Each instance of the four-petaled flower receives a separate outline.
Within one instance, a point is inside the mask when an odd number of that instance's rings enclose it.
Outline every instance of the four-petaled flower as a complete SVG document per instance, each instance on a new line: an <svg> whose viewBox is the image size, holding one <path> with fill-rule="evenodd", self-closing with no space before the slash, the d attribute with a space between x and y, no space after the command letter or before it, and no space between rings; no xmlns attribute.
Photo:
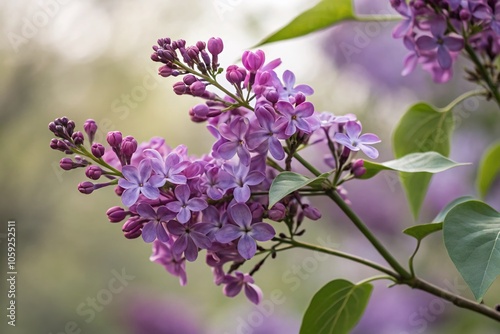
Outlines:
<svg viewBox="0 0 500 334"><path fill-rule="evenodd" d="M285 131L285 135L289 136L293 135L298 129L303 131L306 133L310 133L319 127L319 122L318 118L314 114L314 107L312 103L308 102L304 102L300 104L294 108L292 104L286 101L279 101L276 105L276 109L286 118L288 122Z"/></svg>
<svg viewBox="0 0 500 334"><path fill-rule="evenodd" d="M205 235L211 227L210 225L205 223L194 223L182 224L175 220L168 221L167 227L170 233L178 237L175 241L172 247L173 253L177 255L185 254L186 260L191 262L196 260L198 256L198 248L205 249L209 248L211 245L211 240Z"/></svg>
<svg viewBox="0 0 500 334"><path fill-rule="evenodd" d="M352 151L357 151L362 150L368 157L375 159L379 156L378 150L368 145L379 143L381 140L375 134L369 133L364 134L360 136L362 128L359 123L354 121L349 121L345 126L345 133L335 133L334 138L336 142L348 148Z"/></svg>
<svg viewBox="0 0 500 334"><path fill-rule="evenodd" d="M249 128L248 118L244 117L237 117L229 123L231 124L220 124L219 129L221 139L214 144L219 154L223 159L228 160L232 158L236 154L239 158L242 164L246 165L250 165L250 156L245 139L246 134Z"/></svg>
<svg viewBox="0 0 500 334"><path fill-rule="evenodd" d="M267 241L273 238L276 232L271 225L263 222L252 223L252 215L247 205L239 203L229 208L228 212L235 224L228 223L221 228L216 234L216 240L222 243L228 243L236 239L240 238L237 245L238 251L242 257L248 260L254 256L256 252L256 241Z"/></svg>
<svg viewBox="0 0 500 334"><path fill-rule="evenodd" d="M191 217L191 212L198 212L203 210L208 207L207 203L204 199L200 198L191 198L190 200L191 193L190 189L188 185L178 185L174 191L177 201L173 201L166 204L166 207L173 212L178 213L176 217L179 222L183 224L187 223Z"/></svg>
<svg viewBox="0 0 500 334"><path fill-rule="evenodd" d="M235 275L236 276L226 275L222 282L226 284L223 289L224 294L229 297L233 297L239 294L244 287L246 297L253 303L258 305L262 298L262 291L258 286L254 284L254 279L248 274L244 274L236 270Z"/></svg>
<svg viewBox="0 0 500 334"><path fill-rule="evenodd" d="M159 198L160 194L158 187L161 187L163 182L162 177L155 175L151 176L152 168L149 159L146 159L141 161L138 168L130 165L123 166L122 171L124 178L119 179L118 184L121 187L125 189L121 196L123 204L130 207L132 205L137 201L141 193L149 199L155 199Z"/></svg>
<svg viewBox="0 0 500 334"><path fill-rule="evenodd" d="M313 95L314 91L310 86L303 84L295 86L296 79L294 73L288 70L283 73L283 87L278 86L278 91L280 95L280 99L286 100L290 97L294 97L296 94L301 93L306 96Z"/></svg>
<svg viewBox="0 0 500 334"><path fill-rule="evenodd" d="M142 237L145 242L150 243L157 239L163 242L166 242L170 239L166 231L166 223L171 219L175 217L175 214L173 213L164 206L160 206L156 212L150 204L142 203L137 206L137 212L140 216L149 221L142 227Z"/></svg>
<svg viewBox="0 0 500 334"><path fill-rule="evenodd" d="M285 153L282 145L279 140L288 138L284 131L289 121L284 117L280 117L276 120L273 114L268 108L273 108L267 104L266 106L260 106L256 109L255 113L257 120L261 128L253 129L247 136L248 147L251 149L256 149L260 147L266 152L269 151L274 158L278 160L284 159Z"/></svg>
<svg viewBox="0 0 500 334"><path fill-rule="evenodd" d="M185 184L187 180L186 176L181 173L191 164L187 161L181 161L181 157L175 152L170 153L164 160L158 151L152 149L148 149L144 151L145 155L151 158L151 164L154 171L159 175L164 177L164 183L167 181L173 184Z"/></svg>

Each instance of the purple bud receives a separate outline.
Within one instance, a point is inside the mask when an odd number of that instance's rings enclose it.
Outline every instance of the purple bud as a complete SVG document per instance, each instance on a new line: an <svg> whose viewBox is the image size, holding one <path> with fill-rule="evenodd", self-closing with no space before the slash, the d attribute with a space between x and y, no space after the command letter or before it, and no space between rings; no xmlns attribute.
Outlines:
<svg viewBox="0 0 500 334"><path fill-rule="evenodd" d="M306 97L303 93L299 92L295 95L295 103L297 106L305 102L306 101Z"/></svg>
<svg viewBox="0 0 500 334"><path fill-rule="evenodd" d="M158 74L163 77L169 77L169 76L173 75L173 70L170 66L166 65L162 66L158 69Z"/></svg>
<svg viewBox="0 0 500 334"><path fill-rule="evenodd" d="M93 180L98 180L101 176L103 174L103 170L98 166L94 165L89 165L86 170L85 173L87 177Z"/></svg>
<svg viewBox="0 0 500 334"><path fill-rule="evenodd" d="M106 137L108 144L112 147L118 147L121 145L122 141L122 133L119 131L109 131L107 135L107 139Z"/></svg>
<svg viewBox="0 0 500 334"><path fill-rule="evenodd" d="M104 155L105 151L105 147L102 144L98 143L93 143L91 147L91 151L94 156L95 157L99 159L100 158Z"/></svg>
<svg viewBox="0 0 500 334"><path fill-rule="evenodd" d="M84 181L86 182L83 182L78 185L78 189L81 193L86 194L91 194L94 190L95 189L93 183L88 181Z"/></svg>
<svg viewBox="0 0 500 334"><path fill-rule="evenodd" d="M70 119L67 123L66 128L67 133L71 136L73 133L74 128L75 130L75 122L71 120Z"/></svg>
<svg viewBox="0 0 500 334"><path fill-rule="evenodd" d="M208 44L208 51L214 56L216 56L220 54L223 50L223 42L221 38L215 38L213 37L209 39Z"/></svg>
<svg viewBox="0 0 500 334"><path fill-rule="evenodd" d="M263 51L258 49L255 53L250 51L245 51L242 56L242 62L245 68L250 71L252 72L256 72L264 64L265 60L265 55Z"/></svg>
<svg viewBox="0 0 500 334"><path fill-rule="evenodd" d="M280 221L285 218L286 211L286 207L281 203L276 203L268 212L268 218L274 221Z"/></svg>
<svg viewBox="0 0 500 334"><path fill-rule="evenodd" d="M203 51L206 47L206 43L202 41L198 41L196 44L196 48L197 47L199 51Z"/></svg>
<svg viewBox="0 0 500 334"><path fill-rule="evenodd" d="M78 146L83 145L84 141L84 136L82 132L78 131L74 133L73 132L72 137L74 144Z"/></svg>
<svg viewBox="0 0 500 334"><path fill-rule="evenodd" d="M462 21L466 21L470 19L471 15L470 11L466 9L462 9L459 14L460 18Z"/></svg>
<svg viewBox="0 0 500 334"><path fill-rule="evenodd" d="M123 220L129 213L129 212L124 210L123 208L116 206L109 208L106 213L110 222L114 223L123 221Z"/></svg>
<svg viewBox="0 0 500 334"><path fill-rule="evenodd" d="M270 89L264 93L264 97L270 102L274 104L274 103L278 102L279 98L279 93L274 89Z"/></svg>
<svg viewBox="0 0 500 334"><path fill-rule="evenodd" d="M198 80L194 75L190 74L187 74L189 75L184 76L183 80L184 84L189 86L198 81Z"/></svg>
<svg viewBox="0 0 500 334"><path fill-rule="evenodd" d="M160 59L158 55L156 54L158 53L152 53L150 57L152 61L156 62L160 62Z"/></svg>
<svg viewBox="0 0 500 334"><path fill-rule="evenodd" d="M92 145L94 138L94 137L98 127L96 123L93 119L89 119L87 120L86 120L83 126L84 130L86 133L89 139L89 141Z"/></svg>
<svg viewBox="0 0 500 334"><path fill-rule="evenodd" d="M201 118L206 118L210 110L208 106L205 104L199 104L195 106L192 109L194 115Z"/></svg>
<svg viewBox="0 0 500 334"><path fill-rule="evenodd" d="M352 173L357 179L366 173L366 169L364 166L364 160L360 159L359 160L355 160L352 165L351 170Z"/></svg>
<svg viewBox="0 0 500 334"><path fill-rule="evenodd" d="M310 205L304 205L304 207L303 211L305 216L312 220L317 220L321 218L321 213L317 208L309 206Z"/></svg>
<svg viewBox="0 0 500 334"><path fill-rule="evenodd" d="M137 149L138 144L134 137L130 136L126 136L123 141L121 145L121 149L122 153L125 157L128 164L130 164L130 161L133 154Z"/></svg>
<svg viewBox="0 0 500 334"><path fill-rule="evenodd" d="M116 195L121 196L123 193L125 189L119 186L116 186L114 190Z"/></svg>
<svg viewBox="0 0 500 334"><path fill-rule="evenodd" d="M188 89L188 85L187 87L183 82L178 82L173 85L173 89L174 93L178 95L182 95L186 93Z"/></svg>
<svg viewBox="0 0 500 334"><path fill-rule="evenodd" d="M135 229L124 233L124 236L128 239L134 239L140 237L142 233L141 227L138 227Z"/></svg>
<svg viewBox="0 0 500 334"><path fill-rule="evenodd" d="M206 85L200 81L197 81L195 82L189 86L190 91L193 96L198 96L198 97L202 96L206 89Z"/></svg>
<svg viewBox="0 0 500 334"><path fill-rule="evenodd" d="M243 81L244 81L247 74L246 70L243 68L239 67L236 65L230 65L226 70L226 78L231 84L235 84L238 85Z"/></svg>
<svg viewBox="0 0 500 334"><path fill-rule="evenodd" d="M189 57L193 60L198 60L199 58L198 59L199 52L200 52L196 46L191 46L187 48L186 52Z"/></svg>
<svg viewBox="0 0 500 334"><path fill-rule="evenodd" d="M69 158L62 158L59 164L61 169L66 170L66 171L71 170L75 168L73 161Z"/></svg>
<svg viewBox="0 0 500 334"><path fill-rule="evenodd" d="M126 221L122 227L122 231L124 232L128 232L142 227L142 221L137 217L131 217Z"/></svg>

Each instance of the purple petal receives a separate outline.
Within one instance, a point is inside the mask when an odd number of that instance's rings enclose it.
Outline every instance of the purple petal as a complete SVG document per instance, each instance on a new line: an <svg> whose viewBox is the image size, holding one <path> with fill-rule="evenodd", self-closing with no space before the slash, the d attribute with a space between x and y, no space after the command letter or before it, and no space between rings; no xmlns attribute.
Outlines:
<svg viewBox="0 0 500 334"><path fill-rule="evenodd" d="M295 77L294 73L288 70L286 70L283 74L283 78L284 86L289 90L293 88L295 84Z"/></svg>
<svg viewBox="0 0 500 334"><path fill-rule="evenodd" d="M177 174L176 175L172 175L166 179L171 183L180 185L181 184L186 184L187 180L186 176Z"/></svg>
<svg viewBox="0 0 500 334"><path fill-rule="evenodd" d="M139 198L140 190L138 187L134 187L136 188L131 188L127 189L123 192L121 196L122 202L125 206L129 207L136 203L137 199Z"/></svg>
<svg viewBox="0 0 500 334"><path fill-rule="evenodd" d="M156 238L156 232L155 223L152 221L149 222L143 226L142 232L142 236L143 240L147 243L149 243L153 242Z"/></svg>
<svg viewBox="0 0 500 334"><path fill-rule="evenodd" d="M237 148L237 154L240 159L241 163L246 166L250 165L250 163L251 157L249 152L246 148L241 145L240 144Z"/></svg>
<svg viewBox="0 0 500 334"><path fill-rule="evenodd" d="M289 115L289 116L294 114L294 109L292 105L288 102L284 101L278 101L276 104L276 109L281 113L285 115Z"/></svg>
<svg viewBox="0 0 500 334"><path fill-rule="evenodd" d="M257 119L259 123L263 128L268 129L271 124L274 123L275 120L273 115L269 110L262 106L261 106L256 109L255 114Z"/></svg>
<svg viewBox="0 0 500 334"><path fill-rule="evenodd" d="M160 241L164 242L168 242L169 240L169 236L166 231L166 227L164 223L160 222L156 224L156 236Z"/></svg>
<svg viewBox="0 0 500 334"><path fill-rule="evenodd" d="M276 233L274 229L270 224L264 223L256 223L252 225L251 226L251 230L248 234L253 238L258 241L267 241L271 239L275 236Z"/></svg>
<svg viewBox="0 0 500 334"><path fill-rule="evenodd" d="M335 133L334 138L335 141L340 144L347 147L351 148L352 146L350 138L345 134L343 133Z"/></svg>
<svg viewBox="0 0 500 334"><path fill-rule="evenodd" d="M121 187L125 189L134 188L138 187L137 186L137 183L131 182L125 179L119 179L118 184Z"/></svg>
<svg viewBox="0 0 500 334"><path fill-rule="evenodd" d="M401 74L402 76L406 76L412 72L415 69L418 62L418 55L417 57L416 53L413 52L409 54L408 54L404 60L404 67Z"/></svg>
<svg viewBox="0 0 500 334"><path fill-rule="evenodd" d="M283 147L281 143L278 139L272 137L272 138L269 139L269 150L271 154L275 159L280 160L281 160L285 158L285 153Z"/></svg>
<svg viewBox="0 0 500 334"><path fill-rule="evenodd" d="M449 36L443 38L444 44L449 50L454 51L459 51L463 49L464 45L464 40L461 38L453 37L449 37Z"/></svg>
<svg viewBox="0 0 500 334"><path fill-rule="evenodd" d="M149 158L148 160L142 160L140 164L139 165L139 175L141 183L147 181L150 176L151 176L152 169Z"/></svg>
<svg viewBox="0 0 500 334"><path fill-rule="evenodd" d="M208 249L212 244L209 238L205 235L199 232L195 231L192 230L190 233L191 239L193 240L197 247L201 248L202 249Z"/></svg>
<svg viewBox="0 0 500 334"><path fill-rule="evenodd" d="M394 29L392 34L393 38L402 38L406 33L409 29L412 21L411 19L405 19L399 23Z"/></svg>
<svg viewBox="0 0 500 334"><path fill-rule="evenodd" d="M162 187L166 182L167 181L164 176L158 175L152 175L148 181L148 183L152 186L158 188Z"/></svg>
<svg viewBox="0 0 500 334"><path fill-rule="evenodd" d="M163 175L165 175L165 166L163 162L163 161L156 159L152 159L151 162L152 169L158 174Z"/></svg>
<svg viewBox="0 0 500 334"><path fill-rule="evenodd" d="M199 250L198 252L198 248L192 239L192 238L187 237L187 244L185 252L185 256L186 260L192 262L196 260L198 256Z"/></svg>
<svg viewBox="0 0 500 334"><path fill-rule="evenodd" d="M227 124L224 123L219 125L219 131L222 137L230 141L234 141L239 139L235 134L232 129L228 124Z"/></svg>
<svg viewBox="0 0 500 334"><path fill-rule="evenodd" d="M237 281L236 282L232 282L225 285L223 289L223 293L228 297L234 297L239 294L243 286L243 285L241 282Z"/></svg>
<svg viewBox="0 0 500 334"><path fill-rule="evenodd" d="M142 203L137 206L137 212L141 217L151 219L156 220L157 216L157 214L150 204Z"/></svg>
<svg viewBox="0 0 500 334"><path fill-rule="evenodd" d="M178 201L174 201L166 204L167 209L168 209L173 212L177 213L181 210L182 206L182 204Z"/></svg>
<svg viewBox="0 0 500 334"><path fill-rule="evenodd" d="M351 121L347 123L345 127L346 135L351 139L358 138L361 133L362 129L361 125L357 122L355 122Z"/></svg>
<svg viewBox="0 0 500 334"><path fill-rule="evenodd" d="M188 201L191 194L191 192L189 186L185 185L178 185L174 190L176 198L183 204L184 204Z"/></svg>
<svg viewBox="0 0 500 334"><path fill-rule="evenodd" d="M239 253L244 259L248 260L252 258L255 255L256 251L256 243L254 239L247 234L244 234L240 239L238 243L237 248Z"/></svg>
<svg viewBox="0 0 500 334"><path fill-rule="evenodd" d="M417 48L421 50L431 50L435 49L438 45L435 40L432 37L428 36L420 36L416 41Z"/></svg>
<svg viewBox="0 0 500 334"><path fill-rule="evenodd" d="M296 127L303 131L310 134L311 130L309 126L308 122L307 122L302 118L298 118L294 120Z"/></svg>
<svg viewBox="0 0 500 334"><path fill-rule="evenodd" d="M186 234L185 233L181 235L180 236L174 243L172 247L172 252L175 254L179 255L183 253L186 249L188 244L188 238Z"/></svg>
<svg viewBox="0 0 500 334"><path fill-rule="evenodd" d="M247 137L247 144L250 149L253 150L260 146L263 143L269 139L272 135L269 131L265 130L255 130L250 133Z"/></svg>
<svg viewBox="0 0 500 334"><path fill-rule="evenodd" d="M241 187L236 187L234 190L233 195L236 202L241 203L245 203L250 198L251 194L250 188L246 184Z"/></svg>
<svg viewBox="0 0 500 334"><path fill-rule="evenodd" d="M183 224L187 223L190 220L191 216L191 211L188 209L184 207L181 207L176 217L179 222Z"/></svg>
<svg viewBox="0 0 500 334"><path fill-rule="evenodd" d="M247 205L238 203L229 208L229 214L235 223L239 225L241 227L249 227L251 223L252 217L250 210Z"/></svg>
<svg viewBox="0 0 500 334"><path fill-rule="evenodd" d="M361 142L364 144L373 144L381 142L380 138L376 135L371 133L365 133L359 137L360 142Z"/></svg>
<svg viewBox="0 0 500 334"><path fill-rule="evenodd" d="M138 173L137 168L133 166L127 165L128 166L123 166L122 171L123 176L129 181L133 183L138 184L140 183L140 181L138 177Z"/></svg>
<svg viewBox="0 0 500 334"><path fill-rule="evenodd" d="M235 225L231 224L225 224L220 230L216 232L215 236L217 241L221 243L228 243L240 237L243 233L241 230L241 228Z"/></svg>
<svg viewBox="0 0 500 334"><path fill-rule="evenodd" d="M261 290L257 285L249 283L246 283L244 289L246 297L253 303L257 305L259 304L262 298L263 294Z"/></svg>
<svg viewBox="0 0 500 334"><path fill-rule="evenodd" d="M439 64L442 69L446 69L445 70L450 68L452 64L452 59L448 51L445 47L441 46L439 46L437 52L437 59Z"/></svg>
<svg viewBox="0 0 500 334"><path fill-rule="evenodd" d="M166 157L165 162L165 166L170 167L172 167L177 164L181 161L181 159L177 154L172 152Z"/></svg>
<svg viewBox="0 0 500 334"><path fill-rule="evenodd" d="M183 234L184 234L186 229L184 225L180 224L179 222L175 220L172 220L167 223L167 227L170 233L179 236Z"/></svg>
<svg viewBox="0 0 500 334"><path fill-rule="evenodd" d="M296 115L303 118L306 117L313 115L314 111L314 107L312 103L308 102L303 102L305 103L302 103L295 108L295 115Z"/></svg>
<svg viewBox="0 0 500 334"><path fill-rule="evenodd" d="M436 19L438 20L433 20L430 25L430 29L432 34L437 37L439 36L439 37L443 35L446 30L447 24L445 20L443 19Z"/></svg>
<svg viewBox="0 0 500 334"><path fill-rule="evenodd" d="M159 189L148 184L146 184L141 188L140 189L142 194L148 198L149 199L157 199L161 196L160 195Z"/></svg>
<svg viewBox="0 0 500 334"><path fill-rule="evenodd" d="M192 211L197 212L197 211L201 211L207 208L208 206L207 202L203 199L199 198L194 198L187 201L187 208Z"/></svg>
<svg viewBox="0 0 500 334"><path fill-rule="evenodd" d="M296 86L295 89L296 91L300 91L302 93L307 96L314 94L314 90L310 86L303 84Z"/></svg>
<svg viewBox="0 0 500 334"><path fill-rule="evenodd" d="M151 149L147 149L143 151L143 155L146 157L159 160L161 163L163 160L163 159L159 152L157 150Z"/></svg>
<svg viewBox="0 0 500 334"><path fill-rule="evenodd" d="M265 178L265 175L262 173L258 171L253 171L249 173L245 179L245 184L250 185L250 186L257 185L263 182Z"/></svg>
<svg viewBox="0 0 500 334"><path fill-rule="evenodd" d="M361 144L358 147L369 157L373 159L376 159L379 155L379 154L378 150L370 146L369 146Z"/></svg>
<svg viewBox="0 0 500 334"><path fill-rule="evenodd" d="M239 146L239 142L235 141L233 142L226 142L219 146L217 151L223 159L228 160L229 160L235 155L237 150Z"/></svg>
<svg viewBox="0 0 500 334"><path fill-rule="evenodd" d="M285 134L288 136L289 136L293 135L296 131L296 129L295 122L290 121L287 126L285 130Z"/></svg>

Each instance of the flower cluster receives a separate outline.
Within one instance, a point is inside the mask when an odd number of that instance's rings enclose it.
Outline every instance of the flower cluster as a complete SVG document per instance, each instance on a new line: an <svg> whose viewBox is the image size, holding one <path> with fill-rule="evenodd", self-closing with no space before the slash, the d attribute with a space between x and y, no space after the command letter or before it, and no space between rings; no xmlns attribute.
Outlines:
<svg viewBox="0 0 500 334"><path fill-rule="evenodd" d="M98 127L92 119L83 124L91 148L85 148L83 132L74 131L75 123L63 117L49 124L49 129L58 137L51 141L51 147L67 154L76 154L74 158L62 158L60 165L64 170L86 168L86 176L92 180L79 183L78 190L86 195L102 187L113 185L124 206L111 207L106 213L110 222L124 222L122 229L128 239L141 238L154 246L151 260L163 265L168 272L178 277L182 285L187 283L186 263L197 260L200 251L206 250L206 264L212 268L215 283L223 286L223 293L231 298L243 290L251 302L258 303L262 295L252 276L269 256L275 257L281 246L280 238L292 238L305 232L301 225L305 217L316 221L322 214L307 201L307 192L296 191L269 207L269 192L272 182L279 172L293 170L292 162L302 148L326 142L330 151L325 161L334 169L329 173L336 175L330 189L345 194L340 184L364 174L363 160L354 160L355 153L360 150L373 159L379 154L371 145L380 141L375 134L361 134L361 125L354 115L338 116L326 112L316 113L313 104L305 99L314 92L308 85L295 85L295 75L287 69L281 77L274 71L282 62L278 59L266 63L264 51L245 51L242 57L242 66L232 64L223 71L218 62L218 56L223 50L223 41L216 37L189 47L184 40L173 41L164 37L153 48L152 60L163 63L159 70L161 77L182 76L182 80L174 84L173 89L178 95L191 95L205 99L204 103L196 105L188 111L194 122L207 122L207 129L215 137L211 152L201 157L190 156L183 145L171 149L160 137L140 144L131 136L123 137L119 131L110 131L106 137L108 147L93 141ZM240 266L257 255L266 255L248 274L238 271ZM227 82L233 89L229 90L217 80L224 71ZM287 233L277 235L278 222ZM209 87L216 87L222 94L210 91ZM94 183L101 178L107 178L106 182ZM275 242L266 248L266 241Z"/></svg>
<svg viewBox="0 0 500 334"><path fill-rule="evenodd" d="M403 75L409 74L415 67L417 63L421 63L423 68L431 73L435 82L447 82L452 76L453 64L462 50L469 59L473 61L476 67L476 71L469 71L469 80L480 82L484 74L484 67L491 67L500 51L500 2L488 0L412 0L408 2L404 0L391 0L391 4L395 10L403 16L403 20L395 27L392 35L396 38L402 38L405 46L410 52L404 61Z"/></svg>

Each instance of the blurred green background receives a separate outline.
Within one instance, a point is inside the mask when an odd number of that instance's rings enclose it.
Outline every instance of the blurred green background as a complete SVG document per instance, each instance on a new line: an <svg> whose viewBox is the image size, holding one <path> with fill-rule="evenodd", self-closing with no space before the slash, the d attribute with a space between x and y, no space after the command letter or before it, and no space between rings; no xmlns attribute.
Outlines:
<svg viewBox="0 0 500 334"><path fill-rule="evenodd" d="M243 51L308 7L307 1L150 1L23 1L0 2L2 37L0 41L0 136L2 163L0 171L1 268L6 268L6 220L17 221L17 320L15 328L6 325L6 317L2 314L0 333L139 333L293 333L298 331L301 317L311 297L324 284L336 276L358 281L374 273L341 260L319 257L307 252L293 251L283 254L260 270L255 277L268 302L273 295L281 296L271 309L255 308L242 296L230 299L223 296L220 288L213 284L209 268L200 261L188 264L188 285L184 288L160 266L148 261L152 249L140 239L130 240L123 238L120 224L108 223L105 212L110 207L121 203L109 188L88 196L80 194L75 186L86 178L82 171L64 172L57 166L63 154L49 149L50 134L46 125L56 117L67 116L80 127L87 118L94 118L100 127L97 142L110 130L120 130L125 135L132 135L140 142L162 135L171 147L185 143L192 154L202 154L211 148L212 138L201 124L190 123L187 110L198 101L188 97L177 97L170 89L175 80L156 76L157 65L150 60L151 47L159 37L184 38L191 44L217 35L224 40L225 50L220 60L223 67L236 63ZM318 111L328 110L337 114L358 113L367 131L378 133L383 140L381 159L391 159L390 140L392 130L406 108L417 99L430 99L441 107L468 86L460 81L436 87L425 74L417 73L414 78L399 78L402 57L389 58L365 46L354 59L339 59L338 39L355 40L356 27L348 25L302 38L264 47L268 59L282 58L281 70L290 69L296 73L298 83L307 83L315 88L316 94L311 98ZM404 287L385 288L385 284L378 284L365 318L356 329L357 333L498 333L498 326L493 322ZM381 176L376 180L348 185L353 205L403 262L414 248L413 240L398 236L400 230L413 224L403 197L403 193L394 177ZM478 102L460 125L454 140L454 155L463 161L475 161L486 145L499 137L499 113L489 104ZM329 203L318 202L325 218L309 225L304 240L319 242L377 260L371 248ZM416 266L423 276L440 285L456 287L461 295L472 297L446 254L439 234L425 241ZM473 183L475 167L471 165L459 174L447 173L436 177L420 222L428 221L452 197L474 193ZM379 61L389 62L395 71L378 78L366 68L379 68ZM485 301L490 304L500 303L500 285L497 281ZM109 293L114 277L123 272L129 276L115 292ZM370 41L383 46L384 36L390 37L390 25ZM6 313L5 278L0 282L2 309ZM320 161L323 153L311 151L308 157ZM498 196L491 196L490 203L499 210ZM106 301L92 310L92 298ZM396 55L399 46L397 41L391 44Z"/></svg>

